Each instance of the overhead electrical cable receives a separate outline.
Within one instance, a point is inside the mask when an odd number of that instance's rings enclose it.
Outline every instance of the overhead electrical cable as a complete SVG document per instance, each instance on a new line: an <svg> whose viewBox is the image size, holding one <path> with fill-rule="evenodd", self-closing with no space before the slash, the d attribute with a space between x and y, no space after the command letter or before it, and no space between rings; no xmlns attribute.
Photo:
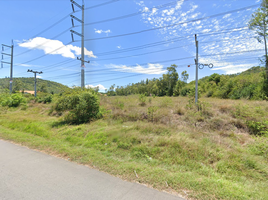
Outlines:
<svg viewBox="0 0 268 200"><path fill-rule="evenodd" d="M261 4L257 4L250 6L238 9L237 9L230 11L217 14L209 16L196 19L191 20L178 23L168 25L154 28L148 29L143 30L135 32L122 34L118 35L110 36L106 37L102 37L89 39L85 39L85 41L91 41L107 39L115 38L120 37L127 36L131 35L138 34L150 31L158 30L171 27L178 26L178 25L190 23L202 20L204 20L217 17L223 15L225 15L231 13L237 12L248 9L259 6ZM78 42L81 40L77 40L74 42Z"/></svg>
<svg viewBox="0 0 268 200"><path fill-rule="evenodd" d="M189 45L186 45L175 47L165 49L154 51L138 54L126 56L111 58L101 59L97 59L93 61L104 61L108 60L121 59L132 57L141 56L149 54L162 52L167 51L168 51L180 48L191 46L194 46L191 44L187 44ZM231 39L217 40L213 41L201 42L199 43L210 43L215 42L226 41L230 41L240 39L238 38L233 38ZM244 39L255 38L253 37L249 37L245 38L241 38Z"/></svg>
<svg viewBox="0 0 268 200"><path fill-rule="evenodd" d="M193 36L193 34L189 34L189 35L182 36L166 40L161 41L138 46L128 48L124 49L117 50L100 53L95 53L96 56L103 56L120 53L124 53L126 52L138 50L142 49L147 48L158 46L180 41L187 39L192 39L189 37ZM239 27L226 29L219 31L215 31L208 34L204 33L196 33L199 35L203 37L213 35L222 34L228 32L230 32L230 30L234 30L235 28L235 32L246 30L247 27L243 26L244 27Z"/></svg>
<svg viewBox="0 0 268 200"><path fill-rule="evenodd" d="M133 13L126 15L122 16L108 19L94 22L86 23L85 26L98 24L112 21L123 19L135 16L146 13L146 11L141 11ZM159 9L174 5L174 4L178 4L176 3L181 1L173 1L175 2L170 2L166 4L161 5L154 7L149 8L151 9ZM79 26L81 26L80 24Z"/></svg>
<svg viewBox="0 0 268 200"><path fill-rule="evenodd" d="M22 55L38 48L39 47L40 47L50 42L51 39L55 39L60 36L67 32L67 31L71 30L71 27L67 29L59 34L55 36L50 39L47 39L49 40L45 42L34 47L29 49L30 50L25 51L14 56L14 57ZM21 44L27 43L25 42Z"/></svg>
<svg viewBox="0 0 268 200"><path fill-rule="evenodd" d="M68 45L72 43L73 42L70 42L66 44L48 53L44 55L38 57L30 60L23 63L22 64L30 63L31 62L37 60L46 56L53 53L58 50L62 49L63 48L67 46L65 45Z"/></svg>

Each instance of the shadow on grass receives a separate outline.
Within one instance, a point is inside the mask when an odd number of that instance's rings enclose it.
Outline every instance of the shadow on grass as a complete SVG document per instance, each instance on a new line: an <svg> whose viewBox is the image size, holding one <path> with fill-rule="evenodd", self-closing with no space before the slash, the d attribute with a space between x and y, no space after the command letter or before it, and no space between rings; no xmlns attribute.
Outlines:
<svg viewBox="0 0 268 200"><path fill-rule="evenodd" d="M51 127L54 128L58 128L68 125L70 125L70 123L66 121L55 121L51 123Z"/></svg>

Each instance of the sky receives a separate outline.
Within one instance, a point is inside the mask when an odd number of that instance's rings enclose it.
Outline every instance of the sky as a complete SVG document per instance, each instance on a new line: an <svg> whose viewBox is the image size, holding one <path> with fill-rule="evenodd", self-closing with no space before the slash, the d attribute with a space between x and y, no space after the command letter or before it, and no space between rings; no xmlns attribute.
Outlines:
<svg viewBox="0 0 268 200"><path fill-rule="evenodd" d="M85 60L91 62L85 64L85 84L90 87L99 86L101 92L113 85L124 86L147 79L160 78L170 65L176 64L179 75L186 70L190 76L188 82L195 80L195 60L196 55L195 34L197 35L199 60L200 64L213 64L213 68L204 67L198 71L200 78L216 73L221 74L230 74L239 73L252 67L261 65L260 59L264 54L264 45L258 42L253 31L248 29L248 23L253 13L260 6L260 0L132 0L85 0ZM76 6L74 14L69 0L0 0L1 23L0 44L10 45L14 43L13 77L34 77L33 73L26 71L29 70L44 72L36 77L48 80L58 82L70 87L81 85L81 61L76 58L81 58L81 36L74 34L72 39L70 29L81 34L81 22L75 19L73 28L70 15L82 20L82 13L80 8ZM10 77L10 68L9 64L3 64L3 68L0 68L0 78ZM10 62L10 57L5 54L2 61ZM10 49L5 47L3 52L9 55ZM75 2L82 6L82 0L76 0Z"/></svg>

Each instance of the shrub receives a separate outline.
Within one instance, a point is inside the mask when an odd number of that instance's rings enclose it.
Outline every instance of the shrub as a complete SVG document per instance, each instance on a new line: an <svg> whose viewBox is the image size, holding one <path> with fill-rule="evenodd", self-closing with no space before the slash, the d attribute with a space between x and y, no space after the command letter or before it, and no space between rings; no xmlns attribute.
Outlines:
<svg viewBox="0 0 268 200"><path fill-rule="evenodd" d="M140 94L139 97L140 104L141 106L145 106L146 104L146 95L144 94Z"/></svg>
<svg viewBox="0 0 268 200"><path fill-rule="evenodd" d="M22 94L18 93L14 93L16 94L10 94L12 95L6 94L7 95L2 95L0 99L0 104L3 106L14 107L18 107L20 104L25 103L26 103L26 98L24 98Z"/></svg>
<svg viewBox="0 0 268 200"><path fill-rule="evenodd" d="M58 99L53 108L58 114L60 114L67 111L68 112L65 116L64 120L69 123L76 124L78 124L88 122L93 119L99 118L101 115L99 108L99 100L97 95L94 91L90 89L84 89L84 90L76 88L72 90L67 92L66 92Z"/></svg>
<svg viewBox="0 0 268 200"><path fill-rule="evenodd" d="M52 97L54 97L50 94L45 94L47 95L42 95L42 96L37 98L36 100L38 103L42 103L46 104L47 103L51 103L52 101Z"/></svg>
<svg viewBox="0 0 268 200"><path fill-rule="evenodd" d="M172 105L172 99L168 97L165 97L161 98L161 100L159 106L160 107L167 107Z"/></svg>
<svg viewBox="0 0 268 200"><path fill-rule="evenodd" d="M268 121L264 122L248 121L247 120L246 124L249 129L250 134L257 135L261 135L268 134Z"/></svg>
<svg viewBox="0 0 268 200"><path fill-rule="evenodd" d="M154 106L152 106L148 108L148 120L154 122L155 114L155 113L158 109L158 107Z"/></svg>

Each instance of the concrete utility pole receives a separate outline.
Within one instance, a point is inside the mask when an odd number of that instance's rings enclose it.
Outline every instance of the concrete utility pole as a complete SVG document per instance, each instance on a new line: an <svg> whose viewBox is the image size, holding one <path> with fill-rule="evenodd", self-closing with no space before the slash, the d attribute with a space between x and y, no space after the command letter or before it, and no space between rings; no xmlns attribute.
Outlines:
<svg viewBox="0 0 268 200"><path fill-rule="evenodd" d="M85 86L85 71L84 73L85 66L85 62L88 63L91 61L85 61L84 56L84 0L82 6L78 4L73 0L70 0L72 4L73 13L74 11L75 13L74 6L75 5L82 10L82 20L81 20L76 17L72 15L70 15L72 21L72 25L74 28L74 23L73 19L75 19L76 20L82 24L82 27L81 34L73 30L69 30L71 31L72 39L73 43L74 41L73 33L81 37L81 58L79 58L77 57L78 60L81 60L81 88L84 88Z"/></svg>
<svg viewBox="0 0 268 200"><path fill-rule="evenodd" d="M12 41L12 45L10 46L2 44L2 61L4 57L4 55L9 56L11 57L11 61L9 62L1 61L1 66L3 69L3 63L8 64L10 64L10 83L9 90L10 88L10 93L12 93L12 89L13 77L13 53L14 49L13 40ZM5 48L4 47L10 48L11 49L11 53L10 54L4 53Z"/></svg>
<svg viewBox="0 0 268 200"><path fill-rule="evenodd" d="M268 79L268 61L267 48L266 33L267 28L266 25L267 27L266 22L266 16L264 16L263 22L264 28L264 32L263 37L264 35L265 52L265 59L266 75L266 79ZM268 14L266 12L267 9L266 6L267 6L266 4L266 0L264 0L263 3L263 5L265 10L264 15Z"/></svg>
<svg viewBox="0 0 268 200"><path fill-rule="evenodd" d="M198 100L198 45L197 36L195 33L195 37L196 51L196 57L195 61L196 67L196 79L195 94L195 104L197 104Z"/></svg>
<svg viewBox="0 0 268 200"><path fill-rule="evenodd" d="M35 84L34 88L35 92L35 98L37 96L36 85L37 81L36 76L37 73L40 74L44 73L42 71L40 72L35 71L27 69L29 70L26 72L30 72L34 73L35 80Z"/></svg>

